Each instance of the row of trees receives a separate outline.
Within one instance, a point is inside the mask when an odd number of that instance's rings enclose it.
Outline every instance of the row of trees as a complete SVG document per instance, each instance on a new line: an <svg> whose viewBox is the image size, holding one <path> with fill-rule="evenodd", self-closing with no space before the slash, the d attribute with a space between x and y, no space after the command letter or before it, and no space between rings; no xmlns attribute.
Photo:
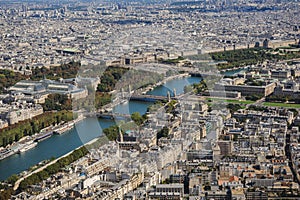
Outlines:
<svg viewBox="0 0 300 200"><path fill-rule="evenodd" d="M88 153L88 150L84 147L80 147L82 148L77 149L67 156L60 159L56 162L55 163L50 165L43 170L37 173L33 174L25 179L21 182L18 189L21 191L23 191L27 189L30 185L33 185L39 183L44 180L57 173L62 169L84 156Z"/></svg>
<svg viewBox="0 0 300 200"><path fill-rule="evenodd" d="M300 53L298 52L282 54L276 53L278 54L273 54L273 50L260 48L252 48L248 49L243 49L220 52L209 53L213 60L218 61L227 61L227 63L218 64L218 68L221 69L227 69L237 67L250 65L265 61L266 60L285 60L289 59L298 58L300 57Z"/></svg>
<svg viewBox="0 0 300 200"><path fill-rule="evenodd" d="M58 66L47 68L46 67L36 68L32 70L32 75L30 78L33 80L40 80L44 78L45 77L48 79L54 80L58 80L60 78L64 78L64 79L68 78L72 78L76 77L77 74L81 64L79 63L81 62L70 62L70 63L59 65L61 66Z"/></svg>
<svg viewBox="0 0 300 200"><path fill-rule="evenodd" d="M264 57L265 58L269 58L270 55L266 53L264 49L254 48L256 49L250 48L252 49L242 49L226 51L222 52L218 52L210 53L211 56L213 60L218 61L226 61L230 63L245 61L249 60L250 61L262 61Z"/></svg>
<svg viewBox="0 0 300 200"><path fill-rule="evenodd" d="M300 103L300 98L298 97L294 97L290 95L277 95L271 94L273 95L270 95L266 97L266 101L271 102L283 102L283 103L288 101L291 102L298 103L296 104Z"/></svg>
<svg viewBox="0 0 300 200"><path fill-rule="evenodd" d="M263 95L259 94L252 94L254 95L249 95L245 97L246 100L255 101L256 101L264 97Z"/></svg>
<svg viewBox="0 0 300 200"><path fill-rule="evenodd" d="M61 122L62 121L69 121L73 120L73 116L72 112L64 111L61 111L57 112L46 112L42 114L31 119L25 120L16 124L10 126L1 130L0 139L0 146L4 147L14 142L18 141L23 137L32 135L49 126L57 124Z"/></svg>
<svg viewBox="0 0 300 200"><path fill-rule="evenodd" d="M248 110L261 111L265 112L269 111L269 108L261 106L250 105L248 108Z"/></svg>

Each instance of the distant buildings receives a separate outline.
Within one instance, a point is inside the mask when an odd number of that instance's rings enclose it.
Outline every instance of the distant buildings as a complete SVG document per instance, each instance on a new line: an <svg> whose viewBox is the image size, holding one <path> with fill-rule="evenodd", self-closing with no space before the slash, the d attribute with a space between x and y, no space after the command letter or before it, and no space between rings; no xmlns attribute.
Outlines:
<svg viewBox="0 0 300 200"><path fill-rule="evenodd" d="M3 23L3 32L0 37L0 67L14 70L29 74L31 69L37 67L57 65L71 60L100 61L107 61L107 65L113 65L122 64L126 62L131 64L144 62L146 56L148 61L154 60L154 56L145 54L162 49L169 53L170 57L197 54L197 50L204 52L227 49L235 49L251 47L257 42L256 46L270 47L274 48L295 43L295 32L299 31L298 27L291 24L297 24L297 18L293 16L297 11L297 4L293 2L289 4L279 4L274 1L268 1L258 3L254 2L250 5L264 8L270 6L275 9L265 12L256 12L256 8L250 12L243 12L243 16L231 11L238 7L243 10L248 7L249 3L213 1L203 1L196 5L183 5L170 4L162 10L160 3L150 6L142 7L141 3L126 5L112 4L104 2L100 5L84 2L79 8L60 2L61 9L54 5L45 5L41 2L38 6L39 10L34 9L35 5L14 4L3 2L0 12ZM143 54L134 56L129 54L137 50ZM214 12L195 12L193 16L189 13L196 10ZM225 12L225 16L219 15L219 11ZM275 23L281 18L284 23ZM90 19L99 19L99 15L102 20L88 20ZM287 25L287 21L292 25Z"/></svg>

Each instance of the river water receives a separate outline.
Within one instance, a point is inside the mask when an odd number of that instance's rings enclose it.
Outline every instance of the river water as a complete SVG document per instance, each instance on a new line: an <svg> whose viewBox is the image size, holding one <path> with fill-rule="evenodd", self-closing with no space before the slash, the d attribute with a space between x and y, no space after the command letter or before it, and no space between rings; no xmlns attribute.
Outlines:
<svg viewBox="0 0 300 200"><path fill-rule="evenodd" d="M0 161L0 180L4 180L13 174L17 174L44 160L49 159L54 157L57 158L102 135L102 130L116 123L114 120L105 119L87 118L78 123L74 128L61 135L55 135L50 138L43 141L39 142L37 146L23 153L14 155ZM155 88L147 93L150 94L160 96L166 96L169 90L172 96L175 88L177 96L183 93L184 86L201 82L201 77L186 77L168 81L163 85ZM114 113L130 114L134 112L138 112L142 114L146 112L148 106L152 104L151 102L131 101L114 107Z"/></svg>

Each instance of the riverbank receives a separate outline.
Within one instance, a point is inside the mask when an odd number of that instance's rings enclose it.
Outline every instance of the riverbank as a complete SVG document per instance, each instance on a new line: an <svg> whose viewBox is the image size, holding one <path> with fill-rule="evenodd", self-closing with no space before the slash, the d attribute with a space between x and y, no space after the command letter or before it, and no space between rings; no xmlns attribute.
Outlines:
<svg viewBox="0 0 300 200"><path fill-rule="evenodd" d="M75 149L71 151L66 154L63 155L58 158L55 159L43 166L31 172L20 178L16 181L14 185L13 190L17 190L18 189L21 182L32 175L40 172L47 168L47 167L52 165L57 162L63 158L64 158L70 155L77 150L78 150L86 145L84 144ZM88 143L91 144L92 144L97 141L96 139L90 142Z"/></svg>
<svg viewBox="0 0 300 200"><path fill-rule="evenodd" d="M0 161L18 153L22 152L22 153L33 148L38 144L35 144L51 137L54 133L60 131L60 130L64 130L64 132L58 132L61 134L69 130L74 127L75 124L79 122L85 118L85 117L81 115L77 117L79 118L73 120L69 122L64 122L59 124L55 126L50 126L43 129L38 133L31 136L27 136L23 138L21 138L18 142L14 142L13 144L1 149L0 152Z"/></svg>
<svg viewBox="0 0 300 200"><path fill-rule="evenodd" d="M151 85L136 91L134 94L138 95L145 94L150 91L151 91L155 88L163 85L167 82L175 79L180 79L189 77L190 75L189 73L185 73L183 74L179 74L167 77L161 81L153 85Z"/></svg>
<svg viewBox="0 0 300 200"><path fill-rule="evenodd" d="M190 76L189 73L185 73L183 74L178 74L171 76L169 76L165 78L157 83L152 85L150 85L144 88L142 88L132 91L131 95L141 95L145 94L150 91L157 87L158 87L164 84L169 81L177 79L185 78ZM104 106L96 112L101 113L103 113L112 111L114 107L115 107L120 104L124 103L124 99L118 99Z"/></svg>
<svg viewBox="0 0 300 200"><path fill-rule="evenodd" d="M102 135L102 130L115 124L115 120L99 119L95 117L90 118L86 118L78 123L75 130L73 129L64 134L58 135L54 135L40 143L34 148L21 154L14 155L0 162L0 171L6 172L1 174L0 175L0 180L4 180L13 174L18 174L29 169L31 167L44 160L48 160L54 157L59 157L88 142ZM191 77L187 74L179 74L168 78L156 84L158 86L154 90L158 96L166 96L166 89L171 88L171 89L175 88L179 94L183 92L183 87L200 81L202 79L198 77ZM153 103L147 102L130 101L126 103L117 105L113 110L114 112L119 113L131 114L134 112L139 112L142 116L147 110L148 106Z"/></svg>

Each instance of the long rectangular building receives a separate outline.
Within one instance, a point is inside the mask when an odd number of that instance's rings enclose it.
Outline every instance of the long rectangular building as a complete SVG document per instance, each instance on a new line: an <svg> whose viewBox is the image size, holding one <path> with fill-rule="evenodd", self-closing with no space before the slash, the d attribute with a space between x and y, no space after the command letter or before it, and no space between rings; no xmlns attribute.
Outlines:
<svg viewBox="0 0 300 200"><path fill-rule="evenodd" d="M40 81L36 81L24 80L20 81L13 86L9 88L9 91L23 93L23 94L35 96L49 94L65 94L69 96L70 98L75 99L83 98L87 96L88 94L87 89L83 88L79 88L74 85L66 83L54 81L52 80L45 79Z"/></svg>
<svg viewBox="0 0 300 200"><path fill-rule="evenodd" d="M236 92L240 92L242 96L255 95L260 95L267 96L273 93L276 86L276 84L275 83L271 83L267 85L263 86L259 86L241 85L231 85L227 84L217 83L214 89L218 91L225 91Z"/></svg>

